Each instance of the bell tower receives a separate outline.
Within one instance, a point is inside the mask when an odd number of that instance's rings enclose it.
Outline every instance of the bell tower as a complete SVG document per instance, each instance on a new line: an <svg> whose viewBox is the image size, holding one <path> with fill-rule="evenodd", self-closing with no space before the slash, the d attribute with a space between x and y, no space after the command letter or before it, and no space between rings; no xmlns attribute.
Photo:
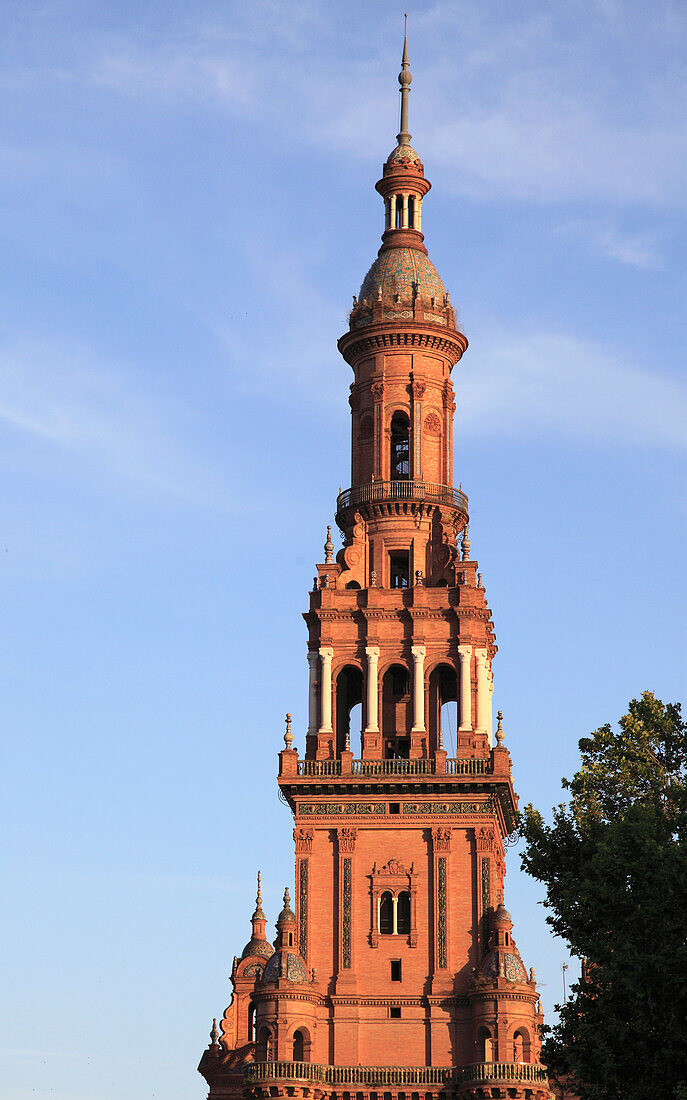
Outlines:
<svg viewBox="0 0 687 1100"><path fill-rule="evenodd" d="M541 1013L534 975L523 966L504 904L504 841L515 828L517 802L501 719L492 727L493 662L497 649L485 589L469 544L467 495L453 484L454 370L468 346L441 278L428 256L421 227L423 203L431 187L407 129L411 76L406 42L401 66L401 130L376 186L385 207L380 251L363 281L338 348L354 374L351 389L351 485L337 497L335 519L344 543L336 555L330 527L304 617L308 630L309 718L301 756L295 746L289 715L279 762L279 791L293 813L295 853L294 909L287 892L273 955L263 947L262 922L234 969L234 997L199 1066L213 1097L315 1096L332 1100L421 1100L449 1096L549 1100L547 1073L539 1062ZM248 973L253 981L249 998L244 989Z"/></svg>

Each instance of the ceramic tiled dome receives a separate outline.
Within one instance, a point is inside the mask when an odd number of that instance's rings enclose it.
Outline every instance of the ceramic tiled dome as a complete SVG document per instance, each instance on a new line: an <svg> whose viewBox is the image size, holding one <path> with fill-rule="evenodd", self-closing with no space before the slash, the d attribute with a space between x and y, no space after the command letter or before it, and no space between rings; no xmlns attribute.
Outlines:
<svg viewBox="0 0 687 1100"><path fill-rule="evenodd" d="M433 297L443 304L443 299L446 293L444 285L435 267L424 253L412 248L391 248L382 252L375 261L365 277L360 290L359 299L375 300L379 295L380 287L383 296L392 296L399 295L400 300L410 301L413 293L413 282L417 284L418 294L422 297L429 298Z"/></svg>
<svg viewBox="0 0 687 1100"><path fill-rule="evenodd" d="M302 958L294 952L280 951L272 956L264 970L262 978L263 983L275 982L280 978L285 978L292 982L304 983L308 982L308 974Z"/></svg>

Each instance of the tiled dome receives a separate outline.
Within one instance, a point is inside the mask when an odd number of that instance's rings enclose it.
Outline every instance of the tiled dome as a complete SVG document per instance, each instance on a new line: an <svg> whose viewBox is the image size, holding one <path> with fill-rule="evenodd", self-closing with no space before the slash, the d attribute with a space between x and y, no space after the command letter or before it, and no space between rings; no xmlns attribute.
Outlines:
<svg viewBox="0 0 687 1100"><path fill-rule="evenodd" d="M511 953L505 953L503 957L504 969L503 977L510 981L527 982L527 975L525 969L518 955ZM498 951L494 950L487 955L479 967L478 976L483 979L491 979L499 977L499 964Z"/></svg>
<svg viewBox="0 0 687 1100"><path fill-rule="evenodd" d="M275 982L280 978L285 978L291 982L304 983L308 982L308 974L301 956L291 951L280 951L271 957L264 970L262 978L263 983Z"/></svg>
<svg viewBox="0 0 687 1100"><path fill-rule="evenodd" d="M435 297L442 305L446 289L435 267L424 253L412 248L391 248L382 252L375 261L365 277L360 290L359 299L377 299L381 287L382 296L390 296L399 295L400 299L410 301L412 297L413 283L417 284L418 294L422 297Z"/></svg>
<svg viewBox="0 0 687 1100"><path fill-rule="evenodd" d="M241 957L242 959L251 956L259 956L269 959L274 953L274 947L264 939L260 939L253 937L246 945L243 950Z"/></svg>
<svg viewBox="0 0 687 1100"><path fill-rule="evenodd" d="M418 154L410 145L405 144L395 146L386 161L385 167L390 168L397 165L402 166L409 161L418 170L422 171L422 163Z"/></svg>

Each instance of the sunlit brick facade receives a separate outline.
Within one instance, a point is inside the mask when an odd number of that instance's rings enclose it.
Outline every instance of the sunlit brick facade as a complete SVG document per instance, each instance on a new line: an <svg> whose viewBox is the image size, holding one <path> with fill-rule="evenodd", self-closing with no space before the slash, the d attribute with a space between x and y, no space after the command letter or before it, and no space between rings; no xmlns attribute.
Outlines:
<svg viewBox="0 0 687 1100"><path fill-rule="evenodd" d="M275 949L267 942L260 893L250 941L232 966L233 998L200 1063L211 1100L287 1096L350 1100L428 1100L443 1097L548 1100L552 1093L539 1060L541 1013L533 972L524 969L503 902L504 842L514 829L517 802L500 720L494 731L492 704L495 637L482 579L469 548L467 496L453 484L453 371L467 347L443 283L428 257L421 228L422 204L430 186L406 128L410 71L403 51L401 133L376 186L386 207L382 246L354 304L339 350L353 370L351 487L338 496L336 518L344 543L337 554L329 533L305 617L308 631L309 719L302 757L294 747L289 721L279 763L279 789L294 813L295 883L278 919Z"/></svg>

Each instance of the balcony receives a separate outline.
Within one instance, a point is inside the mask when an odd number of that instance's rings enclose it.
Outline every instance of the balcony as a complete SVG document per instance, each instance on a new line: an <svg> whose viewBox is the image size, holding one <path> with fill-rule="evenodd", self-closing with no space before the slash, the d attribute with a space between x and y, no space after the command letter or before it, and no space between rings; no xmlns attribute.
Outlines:
<svg viewBox="0 0 687 1100"><path fill-rule="evenodd" d="M410 759L404 758L373 760L352 759L350 774L360 777L411 776L437 775L435 759L426 758ZM450 758L445 761L445 775L483 775L492 774L493 769L491 759L486 757L472 757L468 758ZM337 759L311 760L298 760L297 771L298 776L328 777L342 777L342 761Z"/></svg>
<svg viewBox="0 0 687 1100"><path fill-rule="evenodd" d="M418 480L376 481L364 484L346 490L337 497L337 513L368 504L409 501L430 503L455 507L467 516L468 512L468 499L466 494L450 486Z"/></svg>
<svg viewBox="0 0 687 1100"><path fill-rule="evenodd" d="M464 1067L338 1066L289 1061L285 1062L254 1062L244 1069L244 1078L247 1085L270 1081L306 1081L334 1086L362 1086L369 1089L382 1089L389 1086L445 1087L474 1082L520 1082L547 1085L547 1070L540 1064L491 1062L470 1064Z"/></svg>

